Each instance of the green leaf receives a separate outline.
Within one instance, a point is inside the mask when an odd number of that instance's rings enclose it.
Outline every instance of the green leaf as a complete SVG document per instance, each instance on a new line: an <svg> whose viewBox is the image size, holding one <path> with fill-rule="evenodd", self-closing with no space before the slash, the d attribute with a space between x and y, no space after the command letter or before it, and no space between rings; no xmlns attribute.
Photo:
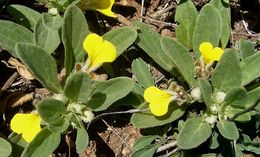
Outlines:
<svg viewBox="0 0 260 157"><path fill-rule="evenodd" d="M221 47L224 49L228 43L229 39L230 39L231 31L231 16L230 9L228 3L223 3L223 1L221 0L211 0L210 3L212 4L216 7L220 14L222 19L222 26L221 37L220 41L221 43Z"/></svg>
<svg viewBox="0 0 260 157"><path fill-rule="evenodd" d="M16 21L17 22L26 27L29 29L34 30L34 28L37 22L41 17L41 14L38 12L30 8L23 5L14 4L7 7L7 12L8 10L9 14L13 16Z"/></svg>
<svg viewBox="0 0 260 157"><path fill-rule="evenodd" d="M252 152L256 154L260 154L260 148L259 150L260 146L260 142L258 141L254 141L252 142L244 142L242 145L243 148L247 151Z"/></svg>
<svg viewBox="0 0 260 157"><path fill-rule="evenodd" d="M248 58L246 57L252 56L255 52L254 44L250 41L248 40L246 40L242 38L239 40L239 47L240 57L243 59Z"/></svg>
<svg viewBox="0 0 260 157"><path fill-rule="evenodd" d="M64 62L66 70L67 75L71 72L74 66L75 62L81 62L86 54L83 48L83 42L85 38L89 32L88 25L85 17L81 10L76 6L74 5L70 5L66 10L64 14L64 19L62 29L62 41L64 45L65 49L65 60Z"/></svg>
<svg viewBox="0 0 260 157"><path fill-rule="evenodd" d="M254 89L249 92L248 91L246 105L244 106L248 107L252 106L257 100L258 98L259 100L260 87L258 87ZM260 103L259 103L256 108L256 110L260 111Z"/></svg>
<svg viewBox="0 0 260 157"><path fill-rule="evenodd" d="M60 39L59 32L58 28L51 28L50 26L57 24L58 24L59 20L56 19L56 21L52 15L47 14L43 14L41 20L38 20L38 21L35 26L34 32L34 36L35 44L44 49L47 53L51 54L56 50L60 43ZM51 19L49 16L50 16L52 17ZM47 16L48 16L48 18L46 17ZM47 23L48 25L45 24ZM49 24L49 28L48 26ZM46 20L48 21L45 21Z"/></svg>
<svg viewBox="0 0 260 157"><path fill-rule="evenodd" d="M158 33L152 30L149 25L137 21L132 24L138 28L139 28L138 33L137 45L141 48L158 64L163 68L168 71L170 72L172 71L174 67L174 63L171 60L168 55L166 55L161 46L160 41L161 35Z"/></svg>
<svg viewBox="0 0 260 157"><path fill-rule="evenodd" d="M34 140L29 143L23 152L21 156L22 157L46 157L52 153L59 145L60 144L61 136L59 133L54 133L47 129L48 128L43 128L34 139Z"/></svg>
<svg viewBox="0 0 260 157"><path fill-rule="evenodd" d="M109 41L110 42L116 47L117 51L117 56L121 55L129 46L133 44L137 37L137 31L135 29L128 27L119 27L121 28L114 29L110 31L103 35L103 37L104 39Z"/></svg>
<svg viewBox="0 0 260 157"><path fill-rule="evenodd" d="M175 21L179 23L179 25L175 27L176 31L177 40L184 45L189 49L192 49L192 43L193 33L198 13L196 8L191 0L181 0L179 4L176 11L175 17Z"/></svg>
<svg viewBox="0 0 260 157"><path fill-rule="evenodd" d="M50 29L54 29L57 30L61 28L63 23L63 20L61 16L59 15L55 15L55 16L49 13L43 13L42 16L42 20L45 26Z"/></svg>
<svg viewBox="0 0 260 157"><path fill-rule="evenodd" d="M131 123L137 128L148 128L157 126L161 126L163 125L174 121L181 117L184 114L186 106L179 106L175 103L171 103L169 106L169 109L167 114L163 116L159 117L153 115L150 111L139 113L134 113L131 118ZM148 105L145 103L137 107L140 109L144 109L148 108Z"/></svg>
<svg viewBox="0 0 260 157"><path fill-rule="evenodd" d="M242 74L242 84L243 86L246 85L255 79L259 77L260 77L260 53L258 52L259 53L255 53L255 54L250 56L243 60L242 60L241 64Z"/></svg>
<svg viewBox="0 0 260 157"><path fill-rule="evenodd" d="M163 144L161 143L155 143L157 144L152 144L148 146L137 150L133 153L131 157L153 157L153 156L158 148Z"/></svg>
<svg viewBox="0 0 260 157"><path fill-rule="evenodd" d="M66 112L65 104L63 102L53 98L45 98L38 103L36 107L39 114L42 119L43 120L48 123L53 124L57 122L60 118L60 114Z"/></svg>
<svg viewBox="0 0 260 157"><path fill-rule="evenodd" d="M49 130L55 133L63 133L67 130L70 125L70 121L65 117L62 117L57 120L55 120L55 123L49 124L47 127Z"/></svg>
<svg viewBox="0 0 260 157"><path fill-rule="evenodd" d="M12 148L11 144L2 138L0 138L0 151L1 157L9 157L10 156L12 152Z"/></svg>
<svg viewBox="0 0 260 157"><path fill-rule="evenodd" d="M147 136L142 136L135 142L134 149L136 151L145 147L151 144L156 138L160 138L160 136L156 135L149 135Z"/></svg>
<svg viewBox="0 0 260 157"><path fill-rule="evenodd" d="M190 87L194 87L196 83L195 81L194 74L195 64L194 66L194 61L188 49L187 49L180 43L168 37L162 37L161 40L161 45L164 51L169 57L173 62L179 71L190 86Z"/></svg>
<svg viewBox="0 0 260 157"><path fill-rule="evenodd" d="M68 78L64 88L64 94L74 102L82 103L86 103L91 92L92 88L91 80L90 80L88 75L86 73L82 72L77 72L72 74L68 77Z"/></svg>
<svg viewBox="0 0 260 157"><path fill-rule="evenodd" d="M214 131L211 136L210 141L210 143L209 148L212 149L216 149L218 146L219 148L220 142L219 134L218 133Z"/></svg>
<svg viewBox="0 0 260 157"><path fill-rule="evenodd" d="M84 128L82 127L77 127L77 131L76 144L76 150L78 154L81 154L87 147L89 142L89 138L88 134Z"/></svg>
<svg viewBox="0 0 260 157"><path fill-rule="evenodd" d="M113 106L118 105L130 105L134 107L135 108L139 106L140 104L144 103L144 99L143 96L144 90L139 84L135 83L134 82L134 86L132 90L128 95L117 101L113 104Z"/></svg>
<svg viewBox="0 0 260 157"><path fill-rule="evenodd" d="M222 136L227 139L232 140L237 140L239 137L239 133L236 126L234 122L224 121L218 121L217 123L217 127Z"/></svg>
<svg viewBox="0 0 260 157"><path fill-rule="evenodd" d="M210 107L211 103L212 87L210 83L205 79L199 78L198 81L199 86L201 93L203 99L208 108Z"/></svg>
<svg viewBox="0 0 260 157"><path fill-rule="evenodd" d="M204 122L203 123L203 118L199 117L195 118L190 118L185 122L184 126L180 132L177 139L177 146L181 148L182 149L190 149L194 148L198 146L207 140L210 136L212 132L211 126L208 123Z"/></svg>
<svg viewBox="0 0 260 157"><path fill-rule="evenodd" d="M218 10L211 4L208 4L204 5L199 14L197 18L196 23L194 30L192 44L193 42L193 48L195 57L198 59L200 56L199 47L202 42L210 42L215 47L219 45L222 29L222 21L221 16Z"/></svg>
<svg viewBox="0 0 260 157"><path fill-rule="evenodd" d="M0 20L0 46L4 49L8 51L9 53L15 57L17 57L17 53L15 49L15 45L20 42L29 43L33 43L33 33L29 30L22 26L12 22L3 20Z"/></svg>
<svg viewBox="0 0 260 157"><path fill-rule="evenodd" d="M139 59L135 59L132 63L132 68L134 75L135 73L136 78L140 85L144 87L144 88L148 88L150 86L154 86L154 84L155 84L153 79L150 73L149 67L147 65L141 58L137 58Z"/></svg>
<svg viewBox="0 0 260 157"><path fill-rule="evenodd" d="M225 115L229 118L231 118L236 114L243 111L245 109L243 109L236 107L231 106L227 106L224 112ZM240 122L247 122L251 120L251 117L250 112L246 112L248 113L245 113L241 115L234 119L235 121Z"/></svg>
<svg viewBox="0 0 260 157"><path fill-rule="evenodd" d="M231 89L236 87L240 87L242 78L242 72L241 70L237 52L234 50L226 50L222 56L215 69L213 73L211 78L212 84L214 88L224 92L226 92Z"/></svg>
<svg viewBox="0 0 260 157"><path fill-rule="evenodd" d="M124 77L120 77L112 79L111 79L107 81L102 81L96 82L93 88L93 92L91 94L90 99L87 103L87 106L94 110L95 111L101 111L106 109L115 102L120 99L124 97L133 89L134 83L130 78Z"/></svg>
<svg viewBox="0 0 260 157"><path fill-rule="evenodd" d="M32 44L20 43L18 43L15 48L17 54L24 64L29 68L36 78L36 79L42 83L42 85L51 91L55 93L59 93L61 91L61 87L58 80L57 75L57 66L55 61L53 57L44 50L41 48Z"/></svg>
<svg viewBox="0 0 260 157"><path fill-rule="evenodd" d="M233 107L242 107L242 108L244 107L247 96L247 90L246 92L245 88L241 87L237 87L235 88L234 88L228 91L228 92L225 97L225 101L227 105L229 105Z"/></svg>

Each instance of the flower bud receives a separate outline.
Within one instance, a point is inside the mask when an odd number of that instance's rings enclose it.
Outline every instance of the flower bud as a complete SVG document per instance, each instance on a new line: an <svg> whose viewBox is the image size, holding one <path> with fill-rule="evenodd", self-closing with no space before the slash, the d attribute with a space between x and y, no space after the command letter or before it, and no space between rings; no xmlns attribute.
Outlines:
<svg viewBox="0 0 260 157"><path fill-rule="evenodd" d="M214 94L213 97L213 102L220 104L223 102L224 102L224 101L226 94L227 93L222 92L218 92Z"/></svg>
<svg viewBox="0 0 260 157"><path fill-rule="evenodd" d="M194 88L191 92L192 93L190 93L192 98L197 101L201 101L201 92L199 87Z"/></svg>
<svg viewBox="0 0 260 157"><path fill-rule="evenodd" d="M84 110L83 116L82 114L81 118L85 123L89 123L90 122L94 119L94 115L92 111L88 110L86 110L85 112Z"/></svg>
<svg viewBox="0 0 260 157"><path fill-rule="evenodd" d="M213 103L212 105L211 103L210 109L211 113L216 114L219 112L220 108L219 104L215 103Z"/></svg>
<svg viewBox="0 0 260 157"><path fill-rule="evenodd" d="M51 8L47 11L52 15L54 16L59 14L58 13L58 12L57 8Z"/></svg>
<svg viewBox="0 0 260 157"><path fill-rule="evenodd" d="M206 117L205 120L206 122L212 125L216 123L217 121L217 115L210 115Z"/></svg>
<svg viewBox="0 0 260 157"><path fill-rule="evenodd" d="M67 110L72 112L77 113L79 114L83 112L82 110L86 107L85 106L77 103L71 103L73 104L69 104L67 108Z"/></svg>

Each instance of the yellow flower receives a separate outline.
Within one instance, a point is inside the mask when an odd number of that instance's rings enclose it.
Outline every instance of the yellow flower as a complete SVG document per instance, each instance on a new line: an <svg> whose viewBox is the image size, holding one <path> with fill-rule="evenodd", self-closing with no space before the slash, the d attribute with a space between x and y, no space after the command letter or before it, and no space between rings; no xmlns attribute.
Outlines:
<svg viewBox="0 0 260 157"><path fill-rule="evenodd" d="M199 49L201 53L203 60L204 64L209 64L214 62L215 61L219 61L219 60L221 57L224 51L219 47L217 47L213 48L213 45L209 42L202 42L199 47Z"/></svg>
<svg viewBox="0 0 260 157"><path fill-rule="evenodd" d="M174 95L167 91L164 91L159 89L154 86L151 86L146 89L145 88L144 95L144 99L149 103L149 107L152 113L156 116L161 116L165 115L168 111L168 107L170 103L174 98Z"/></svg>
<svg viewBox="0 0 260 157"><path fill-rule="evenodd" d="M31 114L25 114L17 113L11 120L11 128L14 132L18 134L22 134L22 138L25 139L26 142L30 143L33 139L40 131L41 130L40 123L41 120L39 115L37 114L29 113Z"/></svg>
<svg viewBox="0 0 260 157"><path fill-rule="evenodd" d="M107 16L112 17L116 18L115 17L115 14L111 11L112 7L115 2L115 0L82 0L81 4L80 5L81 7L93 10L96 10Z"/></svg>
<svg viewBox="0 0 260 157"><path fill-rule="evenodd" d="M103 38L98 35L94 33L90 33L85 39L83 43L83 46L86 51L88 55L87 66L88 72L92 71L96 69L106 62L112 62L116 59L117 53L116 48L113 44L108 41L103 39Z"/></svg>

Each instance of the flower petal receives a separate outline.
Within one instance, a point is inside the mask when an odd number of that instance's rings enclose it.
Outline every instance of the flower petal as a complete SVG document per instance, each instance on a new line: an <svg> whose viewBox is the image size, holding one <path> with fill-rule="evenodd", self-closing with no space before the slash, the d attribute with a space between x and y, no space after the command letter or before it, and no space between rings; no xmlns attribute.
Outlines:
<svg viewBox="0 0 260 157"><path fill-rule="evenodd" d="M101 37L98 35L94 33L90 33L92 34L87 35L83 43L83 46L87 53L89 58L90 58L91 62L94 59L98 52L98 48L99 50L102 46L103 41L102 37Z"/></svg>
<svg viewBox="0 0 260 157"><path fill-rule="evenodd" d="M113 62L116 58L117 52L116 54L116 49L114 45L108 41L105 40L102 45L102 46L101 50L100 48L97 54L95 59L93 60L92 65L94 67L100 66L102 64L106 62Z"/></svg>
<svg viewBox="0 0 260 157"><path fill-rule="evenodd" d="M15 132L19 134L23 133L22 134L22 137L28 142L30 142L37 134L41 129L40 124L40 116L37 114L24 114L18 113L12 118L11 123L11 129Z"/></svg>
<svg viewBox="0 0 260 157"><path fill-rule="evenodd" d="M83 46L86 51L87 51L89 59L90 59L90 65L89 69L95 69L100 66L105 62L112 62L116 59L117 51L116 53L116 48L113 44L108 41L104 40L103 38L98 35L94 33L90 33L85 39L83 43Z"/></svg>
<svg viewBox="0 0 260 157"><path fill-rule="evenodd" d="M219 61L224 51L222 51L224 50L218 47L215 47L213 50L213 54L211 59L213 63L213 61Z"/></svg>
<svg viewBox="0 0 260 157"><path fill-rule="evenodd" d="M171 101L171 99L172 95L165 91L159 89L154 86L149 86L144 92L144 97L146 101L150 103L149 106L149 107L151 111L154 115L159 116L165 115L168 111L168 106Z"/></svg>
<svg viewBox="0 0 260 157"><path fill-rule="evenodd" d="M161 90L154 86L149 86L151 87L146 88L144 92L144 97L147 102L151 102L157 99L158 97L171 96L168 92Z"/></svg>
<svg viewBox="0 0 260 157"><path fill-rule="evenodd" d="M115 14L111 11L112 7L115 2L115 0L93 0L87 3L89 4L87 6L89 9L96 10L107 16L112 17L116 18L115 17Z"/></svg>
<svg viewBox="0 0 260 157"><path fill-rule="evenodd" d="M112 10L113 3L114 5L115 0L107 0L105 1L109 1L109 6L105 9L98 9L96 10L107 16L115 18L116 17L114 13L115 12L110 11Z"/></svg>
<svg viewBox="0 0 260 157"><path fill-rule="evenodd" d="M156 116L162 116L166 114L167 114L168 110L168 107L171 101L171 97L160 97L162 98L158 98L150 103L149 106L150 109L152 113Z"/></svg>
<svg viewBox="0 0 260 157"><path fill-rule="evenodd" d="M199 49L203 58L205 64L210 63L210 61L208 61L212 58L213 52L213 45L209 42L202 42L199 47Z"/></svg>

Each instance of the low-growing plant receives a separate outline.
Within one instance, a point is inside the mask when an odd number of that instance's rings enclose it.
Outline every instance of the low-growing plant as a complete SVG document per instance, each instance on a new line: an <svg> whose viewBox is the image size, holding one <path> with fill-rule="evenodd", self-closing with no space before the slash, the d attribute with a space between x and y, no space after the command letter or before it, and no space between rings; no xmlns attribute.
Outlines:
<svg viewBox="0 0 260 157"><path fill-rule="evenodd" d="M48 4L50 9L48 13L40 13L27 7L20 5L12 5L8 6L8 10L13 17L19 21L22 16L25 19L19 24L6 20L0 20L0 29L1 33L0 45L13 56L19 58L26 66L37 80L47 89L54 94L36 103L36 110L29 113L17 113L11 120L10 127L13 132L9 139L11 143L25 149L22 151L14 149L11 151L10 145L3 139L0 146L9 148L0 153L8 157L12 151L12 156L35 157L45 157L52 153L59 145L61 141L61 137L72 130L76 130L76 137L75 141L77 154L83 152L88 145L89 138L84 123L90 123L95 116L93 112L106 110L112 104L125 96L133 89L134 83L130 78L122 77L112 78L108 80L99 80L95 71L105 63L111 63L120 55L136 40L137 34L136 30L129 27L122 27L108 32L102 36L90 32L88 28L88 24L82 11L74 4L69 5L71 1L44 1ZM64 47L64 65L65 72L64 76L58 78L57 67L56 61L52 54L63 53L58 50L58 46L62 43ZM114 0L108 8L97 9L102 3L95 1L90 1L98 3L90 8L113 17L114 13L111 10ZM54 14L52 9L56 9L56 13ZM58 13L64 11L63 15Z"/></svg>
<svg viewBox="0 0 260 157"><path fill-rule="evenodd" d="M240 41L238 50L231 48L226 48L231 34L230 21L230 9L227 1L212 0L201 8L202 9L198 12L193 3L189 0L182 0L177 8L175 16L175 20L179 23L176 27L176 40L171 38L162 36L150 28L146 24L134 21L133 25L139 28L137 45L141 48L162 68L169 72L174 81L168 84L168 88L163 90L158 88L150 75L145 62L140 59L133 62L132 67L139 83L143 87L144 91L143 95L145 100L138 108L142 109L150 107L150 111L142 113L134 113L131 118L131 121L135 127L141 128L148 131L135 143L135 151L132 156L137 157L141 156L145 157L164 152L166 156L203 156L243 156L242 151L250 151L259 155L259 142L250 139L249 132L245 131L241 124L246 124L253 123L250 130L256 134L259 127L259 104L260 100L259 93L259 83L253 81L260 76L259 65L260 58L259 52L255 52L253 45L250 41L242 39ZM199 146L203 147L204 151L197 152ZM138 66L143 70L134 70Z"/></svg>

